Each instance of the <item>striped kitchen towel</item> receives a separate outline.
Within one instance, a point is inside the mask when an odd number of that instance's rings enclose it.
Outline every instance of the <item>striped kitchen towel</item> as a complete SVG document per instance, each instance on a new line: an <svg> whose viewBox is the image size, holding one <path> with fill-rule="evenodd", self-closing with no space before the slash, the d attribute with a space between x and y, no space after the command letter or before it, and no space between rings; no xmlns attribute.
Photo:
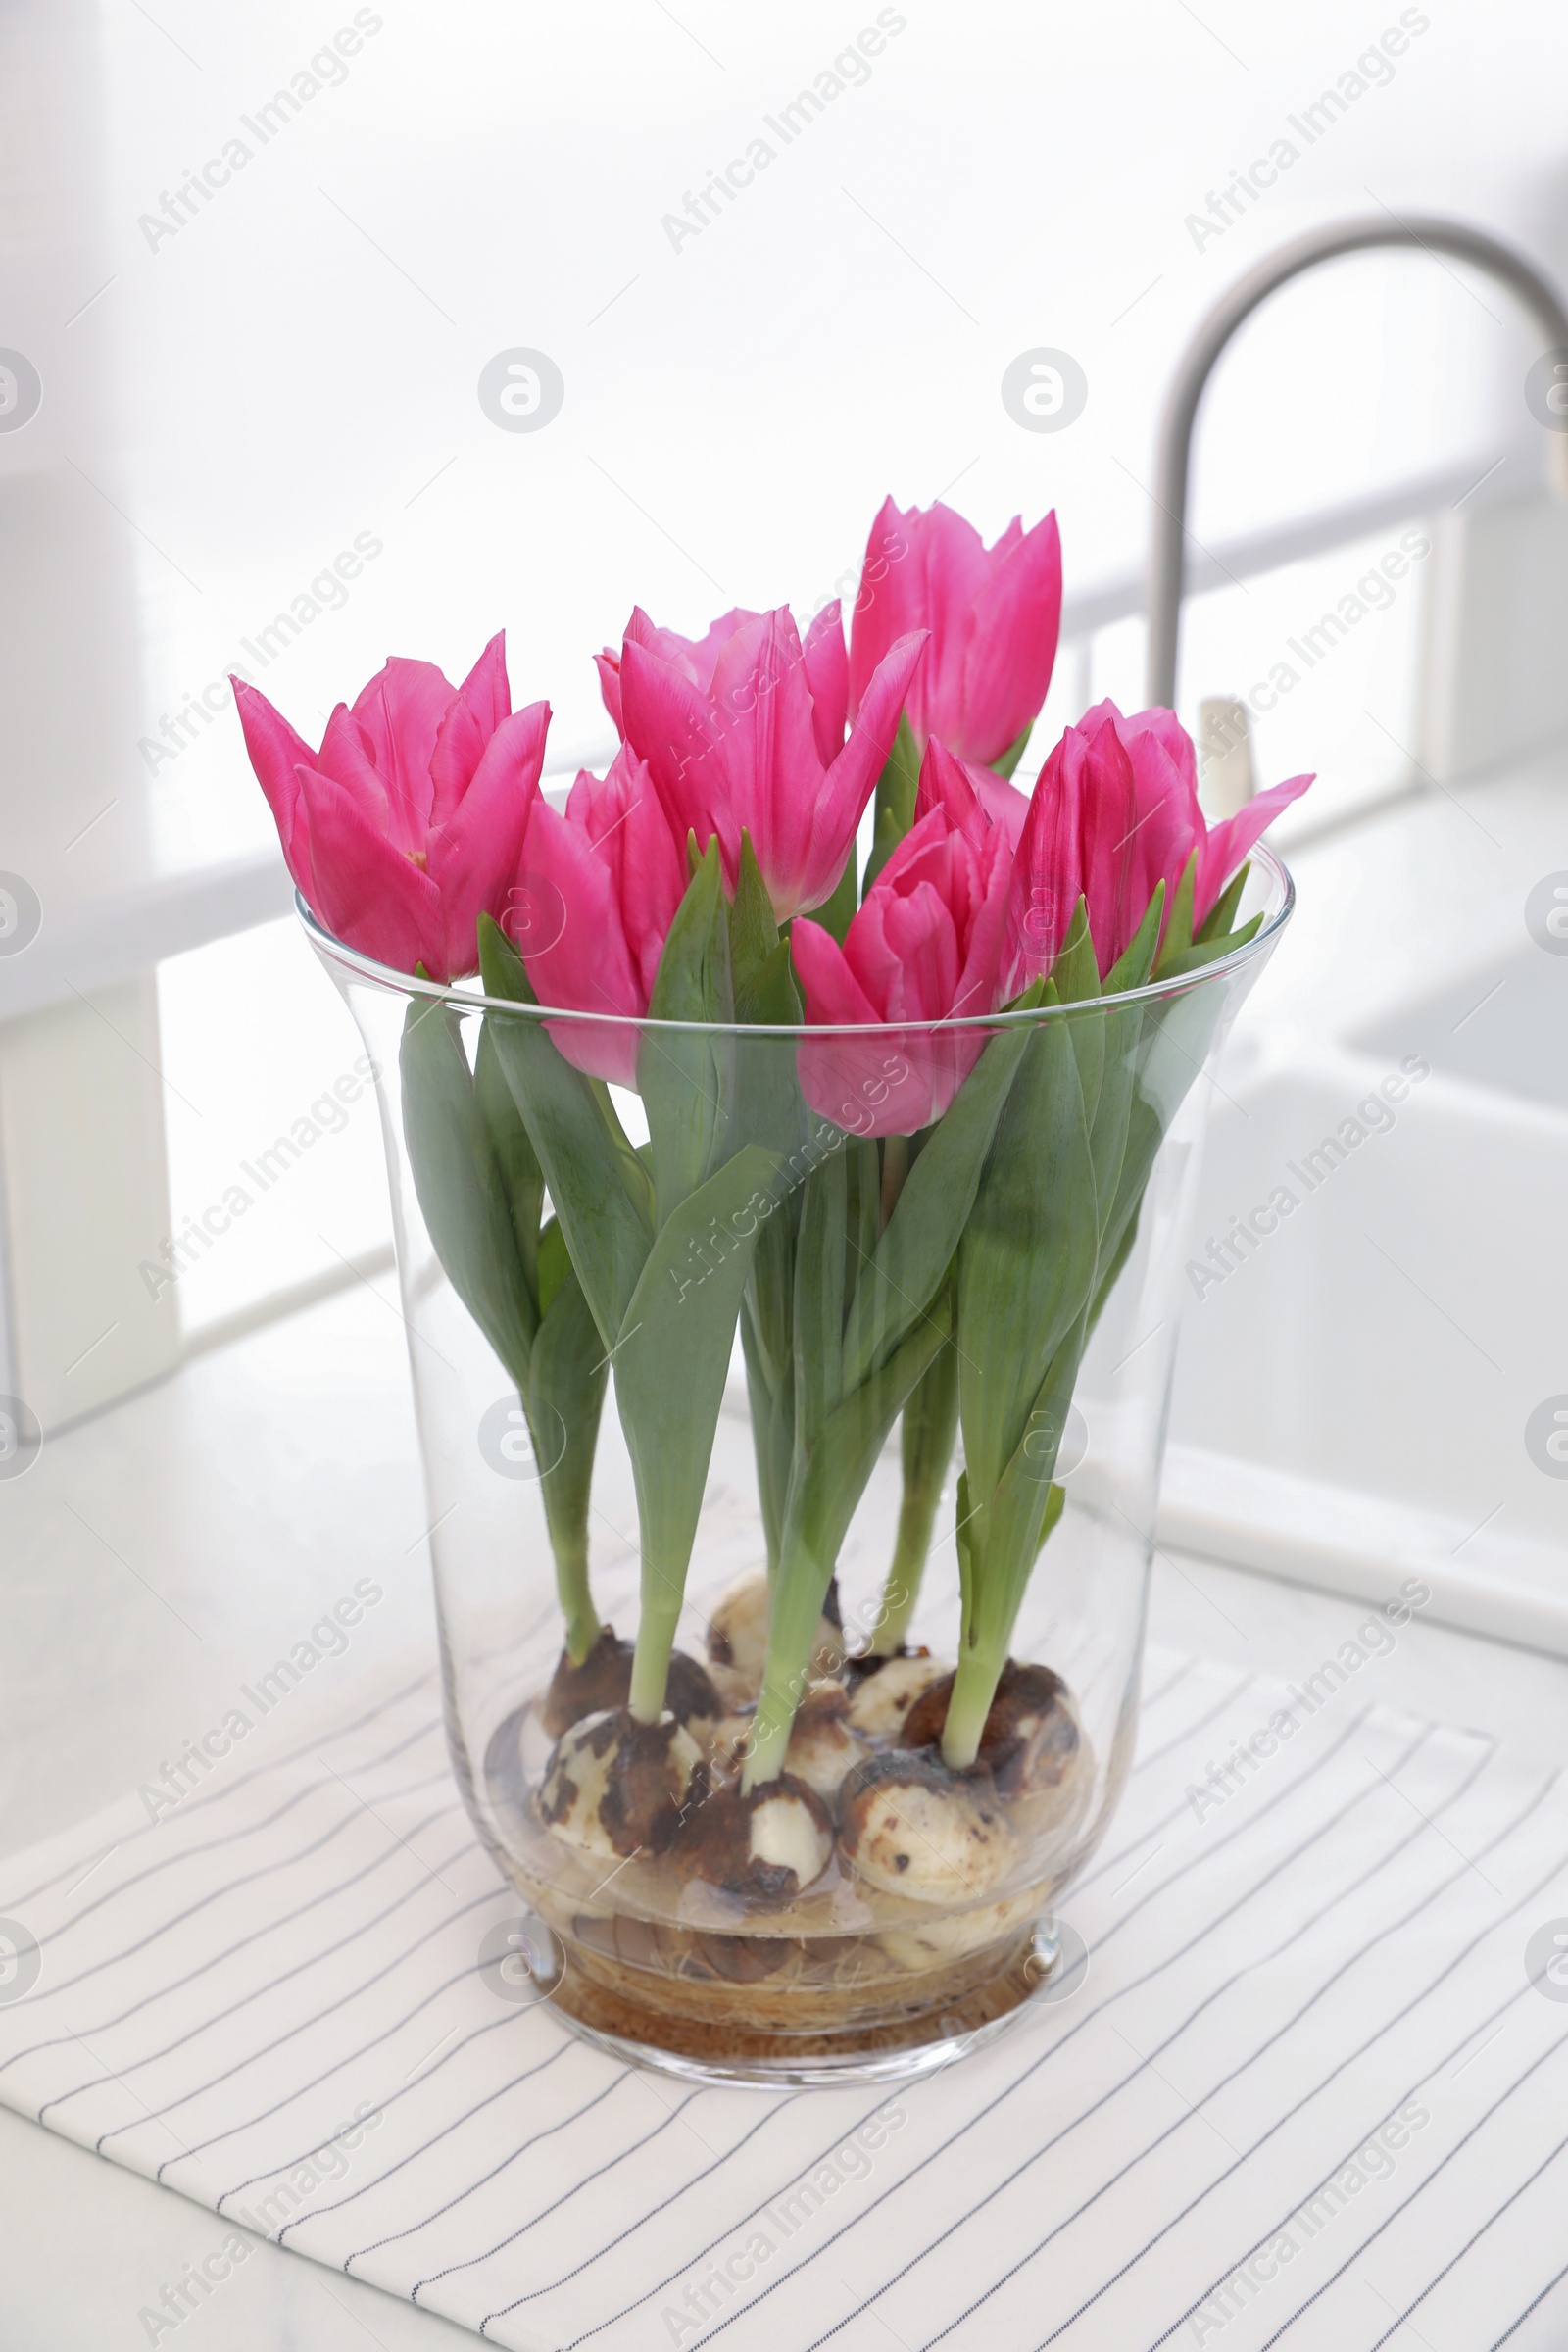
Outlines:
<svg viewBox="0 0 1568 2352"><path fill-rule="evenodd" d="M616 2062L571 2036L546 2004L515 2001L492 1960L517 1908L470 1829L448 1765L433 1673L383 1676L311 1721L302 1695L152 1820L136 1800L0 1867L0 2098L24 2115L295 2250L445 2314L501 2345L616 2352L721 2342L725 2352L839 2352L1219 2345L1226 2352L1537 2347L1568 2336L1568 1786L1489 1740L1377 1705L1374 1665L1287 1689L1195 1660L1152 1659L1138 1766L1104 1846L1066 1906L1090 1952L1086 1979L962 2065L906 2087L795 2093L700 2087ZM192 2271L165 2311L195 2308L210 2286Z"/></svg>

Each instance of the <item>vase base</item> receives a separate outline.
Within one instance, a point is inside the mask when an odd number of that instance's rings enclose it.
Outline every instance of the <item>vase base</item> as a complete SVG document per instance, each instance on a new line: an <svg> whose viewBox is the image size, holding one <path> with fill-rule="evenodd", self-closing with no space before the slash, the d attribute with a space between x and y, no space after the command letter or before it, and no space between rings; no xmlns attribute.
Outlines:
<svg viewBox="0 0 1568 2352"><path fill-rule="evenodd" d="M914 1998L899 2015L853 2019L835 2031L820 2019L814 2031L788 2033L742 2028L734 2018L707 2018L648 2001L640 1971L604 1972L596 1955L591 1973L568 1951L551 1995L552 2006L581 2038L624 2061L709 2084L818 2087L880 2083L915 2078L947 2067L984 2047L1029 2011L1076 1992L1087 1974L1087 1956L1072 1931L1042 1921L1023 1939L1008 1946L995 1972L961 1989L933 1981L930 1999Z"/></svg>

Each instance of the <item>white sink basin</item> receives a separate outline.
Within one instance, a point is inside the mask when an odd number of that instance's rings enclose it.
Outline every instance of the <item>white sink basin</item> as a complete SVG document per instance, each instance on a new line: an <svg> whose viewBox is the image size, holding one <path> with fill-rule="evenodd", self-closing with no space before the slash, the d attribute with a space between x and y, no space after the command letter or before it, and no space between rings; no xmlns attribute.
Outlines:
<svg viewBox="0 0 1568 2352"><path fill-rule="evenodd" d="M1442 981L1402 1002L1393 997L1335 1042L1284 1034L1228 1057L1212 1116L1178 1369L1159 1530L1167 1544L1339 1590L1381 1597L1412 1571L1432 1586L1431 1615L1568 1656L1568 1466L1545 1451L1556 1397L1568 1403L1568 960L1537 948L1519 923L1519 947L1498 952L1452 976L1453 923ZM1207 1239L1221 1240L1279 1189L1275 1229L1250 1245L1238 1237L1229 1272L1204 1272ZM1392 1111L1377 1096L1401 1066L1416 1078Z"/></svg>

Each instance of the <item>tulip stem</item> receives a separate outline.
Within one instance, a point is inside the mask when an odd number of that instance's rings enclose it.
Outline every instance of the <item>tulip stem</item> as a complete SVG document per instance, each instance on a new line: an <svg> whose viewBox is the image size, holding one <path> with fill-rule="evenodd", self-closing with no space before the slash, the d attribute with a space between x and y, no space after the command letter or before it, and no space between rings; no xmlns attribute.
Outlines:
<svg viewBox="0 0 1568 2352"><path fill-rule="evenodd" d="M763 1682L752 1727L742 1784L745 1792L777 1777L783 1769L795 1717L810 1678L810 1661L821 1612L833 1571L833 1559L822 1560L811 1545L795 1534L787 1540L773 1584L766 1663Z"/></svg>
<svg viewBox="0 0 1568 2352"><path fill-rule="evenodd" d="M958 1357L952 1344L944 1346L910 1395L903 1413L901 1440L904 1488L895 1549L869 1649L874 1656L897 1656L905 1647L930 1547L945 1480L951 1463L956 1431L959 1399Z"/></svg>
<svg viewBox="0 0 1568 2352"><path fill-rule="evenodd" d="M665 1688L679 1619L684 1573L662 1579L670 1588L668 1598L652 1599L649 1591L649 1564L645 1556L643 1594L628 1695L629 1713L641 1723L657 1723L663 1710Z"/></svg>
<svg viewBox="0 0 1568 2352"><path fill-rule="evenodd" d="M957 1664L943 1732L941 1750L944 1763L953 1771L961 1772L975 1763L985 1726L1006 1659L1005 1643L997 1655L989 1644L985 1648L963 1649Z"/></svg>
<svg viewBox="0 0 1568 2352"><path fill-rule="evenodd" d="M879 1213L881 1230L885 1230L897 1205L909 1170L910 1158L908 1137L899 1134L890 1134L884 1139L882 1162Z"/></svg>
<svg viewBox="0 0 1568 2352"><path fill-rule="evenodd" d="M588 1572L588 1549L586 1533L579 1540L552 1527L551 1532L558 1596L565 1624L565 1650L571 1664L580 1665L598 1642L603 1626L592 1601Z"/></svg>

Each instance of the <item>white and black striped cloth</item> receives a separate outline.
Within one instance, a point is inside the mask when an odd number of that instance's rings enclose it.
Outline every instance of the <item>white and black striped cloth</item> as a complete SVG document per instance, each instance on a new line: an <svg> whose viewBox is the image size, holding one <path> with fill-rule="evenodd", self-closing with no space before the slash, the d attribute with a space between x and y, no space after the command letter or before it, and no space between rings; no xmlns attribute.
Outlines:
<svg viewBox="0 0 1568 2352"><path fill-rule="evenodd" d="M1568 1915L1568 1786L1481 1738L1378 1709L1353 1680L1222 1796L1206 1773L1288 1702L1276 1688L1206 1664L1152 1662L1140 1762L1102 1852L1066 1906L1092 1956L1084 1987L941 2077L883 2093L701 2089L608 2059L566 2033L548 2006L514 2003L478 1948L517 1908L471 1832L448 1768L433 1675L384 1679L314 1724L295 1701L155 1825L133 1804L0 1867L0 1910L24 1960L0 1985L0 2097L22 2113L308 2255L439 2311L502 2345L612 2352L720 2341L728 2352L1156 2347L1494 2350L1568 2340L1568 1987L1527 1972L1526 1945Z"/></svg>

